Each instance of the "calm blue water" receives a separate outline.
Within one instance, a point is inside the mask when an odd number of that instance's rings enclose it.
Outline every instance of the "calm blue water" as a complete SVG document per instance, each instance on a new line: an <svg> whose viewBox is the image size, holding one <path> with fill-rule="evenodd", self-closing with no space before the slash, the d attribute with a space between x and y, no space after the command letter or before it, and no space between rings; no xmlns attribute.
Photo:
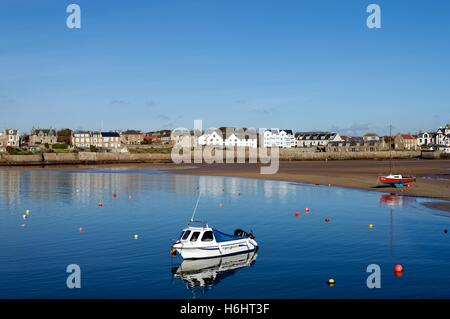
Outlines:
<svg viewBox="0 0 450 319"><path fill-rule="evenodd" d="M38 170L0 170L0 298L219 298L343 298L352 297L375 298L415 298L450 297L450 234L445 234L444 229L450 229L450 214L429 209L419 203L425 199L391 197L378 193L330 187L314 186L283 182L220 177L198 177L167 174L149 170L99 169L64 171ZM195 269L180 276L175 274L182 260L169 257L169 247L191 215L199 190L203 195L196 215L222 231L231 232L238 227L255 232L260 248L257 255L244 260L216 261L211 264L185 266ZM368 289L366 285L366 266L373 263L381 265L382 289ZM66 288L66 266L74 263L80 265L82 272L82 289ZM405 271L401 279L393 275L393 268L396 263L403 264ZM327 287L328 277L337 280L334 287ZM28 219L22 219L27 208L31 211ZM304 212L305 207L311 208L308 216ZM104 208L96 206L101 198ZM296 210L301 214L297 219L293 214ZM139 235L139 240L133 240L134 233Z"/></svg>

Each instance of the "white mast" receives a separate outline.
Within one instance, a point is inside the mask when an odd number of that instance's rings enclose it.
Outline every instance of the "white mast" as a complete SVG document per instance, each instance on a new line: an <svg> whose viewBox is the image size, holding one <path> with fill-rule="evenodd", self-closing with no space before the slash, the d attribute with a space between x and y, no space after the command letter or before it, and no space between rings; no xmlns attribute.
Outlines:
<svg viewBox="0 0 450 319"><path fill-rule="evenodd" d="M194 221L194 217L196 212L196 210L198 206L201 194L199 193L197 201L193 212L192 216L190 220L190 222L193 222Z"/></svg>

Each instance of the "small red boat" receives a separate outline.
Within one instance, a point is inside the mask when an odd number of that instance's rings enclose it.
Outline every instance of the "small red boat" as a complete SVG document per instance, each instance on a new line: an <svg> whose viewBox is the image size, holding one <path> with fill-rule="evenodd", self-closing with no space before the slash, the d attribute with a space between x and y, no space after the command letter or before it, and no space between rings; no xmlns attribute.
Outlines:
<svg viewBox="0 0 450 319"><path fill-rule="evenodd" d="M416 182L416 177L410 176L403 176L399 174L392 174L393 169L392 158L392 154L393 144L391 144L389 148L390 170L390 171L389 175L379 177L379 182L394 187L401 188L408 184L408 187L410 183ZM392 125L390 125L390 138L392 141Z"/></svg>
<svg viewBox="0 0 450 319"><path fill-rule="evenodd" d="M396 187L402 187L406 184L416 182L416 177L411 176L407 176L388 174L390 175L384 176L380 176L378 181L384 184L392 185Z"/></svg>

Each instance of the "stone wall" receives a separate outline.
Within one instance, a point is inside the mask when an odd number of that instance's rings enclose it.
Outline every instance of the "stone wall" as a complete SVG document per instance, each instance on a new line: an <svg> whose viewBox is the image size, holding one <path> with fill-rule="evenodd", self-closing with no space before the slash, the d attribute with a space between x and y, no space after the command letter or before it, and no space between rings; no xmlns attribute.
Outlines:
<svg viewBox="0 0 450 319"><path fill-rule="evenodd" d="M6 166L11 165L36 165L59 164L73 164L118 163L149 163L164 162L168 163L172 162L171 158L171 154L159 153L106 153L84 152L77 153L48 153L32 155L10 155L0 154L0 165ZM280 160L285 161L318 160L343 160L366 159L387 159L391 156L388 151L368 152L350 152L346 153L342 152L323 152L319 153L311 152L305 152L299 149L280 149ZM397 159L404 158L413 158L421 156L421 151L392 151L392 157ZM431 158L439 158L440 153L437 157L426 154Z"/></svg>

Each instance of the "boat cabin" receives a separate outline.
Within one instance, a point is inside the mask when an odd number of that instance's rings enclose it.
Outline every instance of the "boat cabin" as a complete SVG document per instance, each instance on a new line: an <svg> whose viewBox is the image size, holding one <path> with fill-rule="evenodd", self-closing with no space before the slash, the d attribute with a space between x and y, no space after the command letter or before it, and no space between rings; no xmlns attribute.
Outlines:
<svg viewBox="0 0 450 319"><path fill-rule="evenodd" d="M223 233L206 225L202 227L187 226L182 232L178 240L181 242L195 242L199 243L200 242L204 243L213 242L222 242L236 240L240 240L246 237L238 234L232 235Z"/></svg>
<svg viewBox="0 0 450 319"><path fill-rule="evenodd" d="M204 227L192 227L190 226L183 230L179 238L180 241L183 242L191 241L192 242L200 241L205 242L210 242L214 241L214 236L213 232L211 228L206 226Z"/></svg>

